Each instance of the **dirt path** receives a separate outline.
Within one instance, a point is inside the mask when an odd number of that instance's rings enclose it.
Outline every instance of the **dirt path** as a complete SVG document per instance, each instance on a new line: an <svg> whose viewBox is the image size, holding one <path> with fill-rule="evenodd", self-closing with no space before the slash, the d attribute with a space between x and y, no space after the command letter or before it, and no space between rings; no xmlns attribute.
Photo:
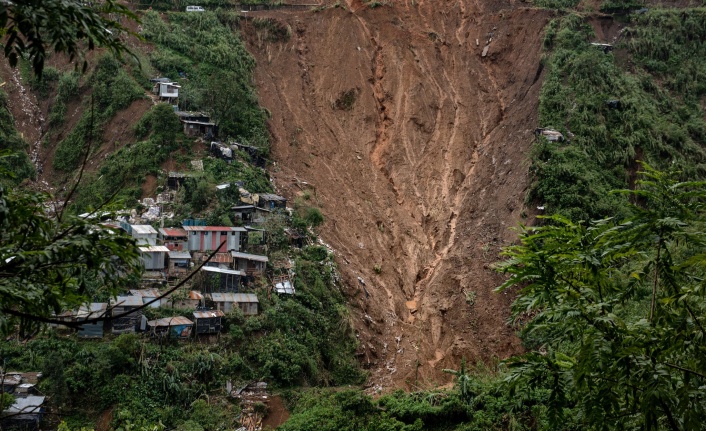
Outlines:
<svg viewBox="0 0 706 431"><path fill-rule="evenodd" d="M521 221L522 204L527 184L527 156L537 115L542 28L550 17L548 12L515 7L511 2L451 1L402 1L371 9L359 0L349 0L321 11L259 12L258 17L276 19L293 28L290 41L263 44L246 22L244 31L258 63L256 77L261 103L272 113L273 155L278 164L274 174L281 191L293 199L299 191L293 179L311 184L327 221L321 232L324 240L335 248L359 339L361 362L371 370L370 390L427 387L450 381L441 369L458 367L462 356L471 361L506 357L522 349L506 322L511 298L491 292L502 278L489 269L501 245L515 240L510 228ZM356 97L349 110L341 109L341 97L348 92ZM489 39L487 56L480 55Z"/></svg>

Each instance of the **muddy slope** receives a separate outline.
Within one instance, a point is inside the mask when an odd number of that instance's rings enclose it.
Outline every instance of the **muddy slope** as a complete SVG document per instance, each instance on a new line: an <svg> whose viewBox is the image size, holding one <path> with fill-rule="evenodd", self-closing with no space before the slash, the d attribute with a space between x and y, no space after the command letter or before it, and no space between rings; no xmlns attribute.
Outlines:
<svg viewBox="0 0 706 431"><path fill-rule="evenodd" d="M422 1L414 0L371 9L353 0L321 11L257 12L242 26L258 63L256 78L262 105L272 112L274 173L280 191L292 199L308 186L327 219L320 234L334 248L351 303L361 362L370 369L372 388L423 387L448 382L450 376L440 370L458 366L461 356L471 361L510 356L522 349L507 322L510 297L491 292L502 279L489 269L502 244L515 240L511 228L521 220L527 178L527 160L537 116L538 95L541 84L540 52L542 29L550 18L549 12L499 3L485 5L472 1ZM275 18L291 28L292 36L287 42L266 42L252 24L253 16Z"/></svg>

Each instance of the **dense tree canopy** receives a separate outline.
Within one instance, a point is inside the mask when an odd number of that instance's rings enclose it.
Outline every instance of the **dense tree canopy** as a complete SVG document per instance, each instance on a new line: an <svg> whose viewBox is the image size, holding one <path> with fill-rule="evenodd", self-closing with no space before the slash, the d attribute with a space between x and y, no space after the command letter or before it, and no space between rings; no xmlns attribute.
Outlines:
<svg viewBox="0 0 706 431"><path fill-rule="evenodd" d="M83 218L62 213L48 194L19 190L7 190L0 181L0 331L7 329L19 318L22 333L27 333L37 326L37 322L59 312L76 307L98 297L105 299L120 292L132 277L139 277L141 264L133 239L117 230L92 222L90 218ZM8 172L0 172L1 177Z"/></svg>
<svg viewBox="0 0 706 431"><path fill-rule="evenodd" d="M564 409L578 407L586 424L599 429L664 429L677 430L700 429L706 416L706 330L706 308L704 278L706 274L705 183L675 181L672 176L645 167L636 191L625 192L640 204L633 207L634 217L624 222L608 219L585 223L574 223L562 217L551 217L546 226L520 229L521 244L506 249L507 259L499 268L511 277L498 289L521 288L513 307L514 317L519 321L531 319L524 329L524 337L534 351L512 361L513 371L507 379L520 394L537 387L551 388L555 423L561 423Z"/></svg>

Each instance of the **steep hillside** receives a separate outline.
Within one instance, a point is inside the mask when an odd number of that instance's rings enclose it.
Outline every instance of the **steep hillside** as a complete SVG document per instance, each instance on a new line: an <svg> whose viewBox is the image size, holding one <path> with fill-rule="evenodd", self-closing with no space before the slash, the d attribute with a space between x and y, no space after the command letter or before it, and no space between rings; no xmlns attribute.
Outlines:
<svg viewBox="0 0 706 431"><path fill-rule="evenodd" d="M321 235L337 251L337 261L344 276L360 343L358 355L372 373L370 383L374 388L423 387L449 380L441 369L457 367L462 356L474 362L521 352L520 342L506 323L511 297L491 292L501 279L488 266L497 260L499 247L516 238L510 228L532 211L522 208L527 186L528 153L536 124L542 73L540 58L542 30L553 13L500 2L448 1L374 2L378 7L351 0L310 11L251 12L242 28L258 63L255 74L261 104L271 112L272 154L276 163L273 173L281 190L292 198L308 187L327 218ZM288 27L292 37L274 38L264 30L268 27Z"/></svg>

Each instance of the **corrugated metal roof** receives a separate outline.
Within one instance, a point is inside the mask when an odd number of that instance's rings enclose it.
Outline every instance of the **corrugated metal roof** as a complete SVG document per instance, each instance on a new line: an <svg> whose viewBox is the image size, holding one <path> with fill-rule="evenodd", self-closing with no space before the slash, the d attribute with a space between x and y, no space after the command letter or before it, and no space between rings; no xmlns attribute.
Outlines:
<svg viewBox="0 0 706 431"><path fill-rule="evenodd" d="M267 256L257 255L245 253L234 251L232 251L231 254L233 258L241 258L243 259L256 261L263 262L268 262L269 260Z"/></svg>
<svg viewBox="0 0 706 431"><path fill-rule="evenodd" d="M187 318L182 316L176 316L174 317L170 317L158 319L156 320L148 321L148 326L155 327L163 327L185 325L193 325L193 322Z"/></svg>
<svg viewBox="0 0 706 431"><path fill-rule="evenodd" d="M170 250L165 246L158 246L154 245L156 246L142 246L138 247L141 252L149 253L164 252L169 252Z"/></svg>
<svg viewBox="0 0 706 431"><path fill-rule="evenodd" d="M206 266L203 266L201 269L205 271L210 272L220 273L234 275L246 275L242 272L237 270L224 269L219 267Z"/></svg>
<svg viewBox="0 0 706 431"><path fill-rule="evenodd" d="M234 231L241 232L245 232L245 229L241 227L214 226L213 226L184 226L184 230L189 231L202 231L217 232L215 231L226 232Z"/></svg>
<svg viewBox="0 0 706 431"><path fill-rule="evenodd" d="M142 234L157 234L157 231L150 225L131 225L131 228L133 233Z"/></svg>
<svg viewBox="0 0 706 431"><path fill-rule="evenodd" d="M284 280L275 284L275 290L277 293L288 294L295 294L295 290L292 284L289 280Z"/></svg>
<svg viewBox="0 0 706 431"><path fill-rule="evenodd" d="M189 299L196 300L202 300L203 298L203 296L200 291L197 291L193 290L189 292Z"/></svg>
<svg viewBox="0 0 706 431"><path fill-rule="evenodd" d="M37 396L32 395L25 397L21 397L15 398L15 402L2 413L21 414L41 413L41 409L43 404L44 404L45 398L44 396Z"/></svg>
<svg viewBox="0 0 706 431"><path fill-rule="evenodd" d="M220 310L209 310L207 311L195 311L194 310L193 315L195 319L206 318L222 317L226 315Z"/></svg>
<svg viewBox="0 0 706 431"><path fill-rule="evenodd" d="M224 253L220 252L221 253L217 253L208 261L209 265L211 263L224 263L228 264L232 263L232 256L227 252Z"/></svg>
<svg viewBox="0 0 706 431"><path fill-rule="evenodd" d="M237 211L240 210L255 209L255 206L253 205L236 205L238 206L234 206L230 209Z"/></svg>
<svg viewBox="0 0 706 431"><path fill-rule="evenodd" d="M183 229L179 228L160 228L159 231L163 236L178 237L185 237L187 236L187 232Z"/></svg>
<svg viewBox="0 0 706 431"><path fill-rule="evenodd" d="M76 318L83 319L91 317L99 317L103 315L107 309L108 305L107 303L93 303L81 306L76 314Z"/></svg>
<svg viewBox="0 0 706 431"><path fill-rule="evenodd" d="M256 294L248 293L212 293L206 295L211 297L212 301L217 302L226 302L249 303L259 303L258 299Z"/></svg>
<svg viewBox="0 0 706 431"><path fill-rule="evenodd" d="M158 289L154 288L149 288L151 289L133 289L129 290L130 295L142 297L155 298L161 295L161 294Z"/></svg>
<svg viewBox="0 0 706 431"><path fill-rule="evenodd" d="M191 259L191 254L187 251L170 251L168 254L170 259Z"/></svg>
<svg viewBox="0 0 706 431"><path fill-rule="evenodd" d="M142 296L119 296L116 298L111 299L111 305L115 307L135 307L143 305Z"/></svg>
<svg viewBox="0 0 706 431"><path fill-rule="evenodd" d="M287 199L283 197L275 194L270 194L266 193L264 194L258 194L258 196L262 199L269 201L278 201L283 202Z"/></svg>

